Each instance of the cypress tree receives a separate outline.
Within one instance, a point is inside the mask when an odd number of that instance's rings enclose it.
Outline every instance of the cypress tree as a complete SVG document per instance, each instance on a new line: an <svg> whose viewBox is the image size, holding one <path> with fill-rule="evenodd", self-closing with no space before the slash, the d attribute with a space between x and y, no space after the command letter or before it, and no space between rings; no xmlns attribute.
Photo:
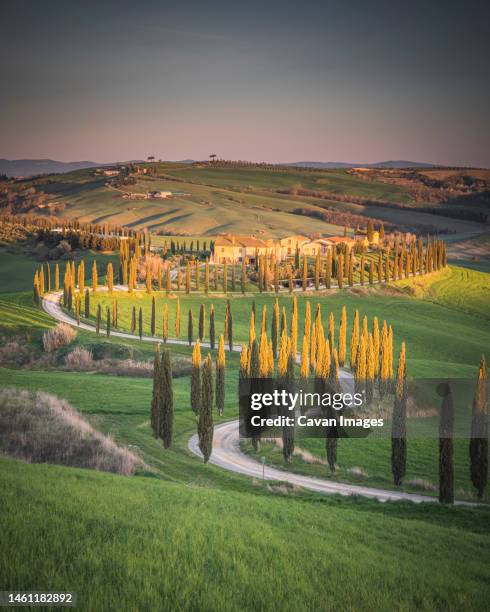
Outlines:
<svg viewBox="0 0 490 612"><path fill-rule="evenodd" d="M255 331L255 313L253 309L252 309L250 317L249 328L249 347L252 347L252 345L254 341L256 336Z"/></svg>
<svg viewBox="0 0 490 612"><path fill-rule="evenodd" d="M186 265L185 285L185 290L186 294L189 294L190 292L190 265L189 260L187 260Z"/></svg>
<svg viewBox="0 0 490 612"><path fill-rule="evenodd" d="M132 309L131 326L131 333L134 334L136 330L136 308L134 305Z"/></svg>
<svg viewBox="0 0 490 612"><path fill-rule="evenodd" d="M471 436L469 449L470 457L470 474L472 482L477 491L478 498L482 500L488 477L488 434L487 411L487 368L485 355L481 359L473 402L472 413Z"/></svg>
<svg viewBox="0 0 490 612"><path fill-rule="evenodd" d="M320 281L320 252L318 251L316 256L315 265L315 288L318 292L319 289Z"/></svg>
<svg viewBox="0 0 490 612"><path fill-rule="evenodd" d="M268 343L266 332L262 332L260 336L259 349L259 373L258 377L263 378L267 378L269 373L269 366Z"/></svg>
<svg viewBox="0 0 490 612"><path fill-rule="evenodd" d="M89 289L85 289L85 299L84 308L85 312L84 315L87 320L90 316L90 296Z"/></svg>
<svg viewBox="0 0 490 612"><path fill-rule="evenodd" d="M156 307L155 298L153 295L152 299L151 318L151 335L154 336L156 331Z"/></svg>
<svg viewBox="0 0 490 612"><path fill-rule="evenodd" d="M213 351L215 347L215 316L214 305L211 305L210 312L209 331L210 347Z"/></svg>
<svg viewBox="0 0 490 612"><path fill-rule="evenodd" d="M223 335L220 334L218 351L216 361L216 407L220 416L223 416L224 412L225 396L225 347Z"/></svg>
<svg viewBox="0 0 490 612"><path fill-rule="evenodd" d="M59 267L58 263L56 263L55 266L55 290L58 291L59 291L60 286ZM83 289L80 289L82 293L83 293Z"/></svg>
<svg viewBox="0 0 490 612"><path fill-rule="evenodd" d="M92 291L95 293L97 291L98 281L98 277L96 260L94 260L92 270Z"/></svg>
<svg viewBox="0 0 490 612"><path fill-rule="evenodd" d="M265 304L263 304L262 309L260 332L262 334L266 333L267 319L267 309Z"/></svg>
<svg viewBox="0 0 490 612"><path fill-rule="evenodd" d="M212 365L211 356L209 353L204 362L202 369L202 400L201 409L199 413L198 428L199 447L203 455L204 463L207 463L212 453L212 444L214 431L212 411L213 403Z"/></svg>
<svg viewBox="0 0 490 612"><path fill-rule="evenodd" d="M44 271L43 266L40 266L38 278L39 280L39 291L41 295L44 295L45 291L44 276ZM65 283L66 285L66 281L65 279Z"/></svg>
<svg viewBox="0 0 490 612"><path fill-rule="evenodd" d="M109 338L110 334L111 320L110 311L109 307L107 307L106 312L106 334Z"/></svg>
<svg viewBox="0 0 490 612"><path fill-rule="evenodd" d="M218 265L216 264L215 263L213 273L214 271L214 290L217 291L218 291Z"/></svg>
<svg viewBox="0 0 490 612"><path fill-rule="evenodd" d="M190 387L190 399L191 407L194 413L198 414L201 406L201 354L200 341L197 340L192 353L192 365Z"/></svg>
<svg viewBox="0 0 490 612"><path fill-rule="evenodd" d="M272 317L271 328L271 336L272 346L274 358L278 357L277 356L278 345L279 329L279 304L277 298L274 304Z"/></svg>
<svg viewBox="0 0 490 612"><path fill-rule="evenodd" d="M341 313L341 317L339 331L338 357L340 367L341 366L344 366L346 359L347 333L347 311L345 305L343 305Z"/></svg>
<svg viewBox="0 0 490 612"><path fill-rule="evenodd" d="M329 247L328 251L326 263L325 284L327 289L331 289L332 264L332 251Z"/></svg>
<svg viewBox="0 0 490 612"><path fill-rule="evenodd" d="M361 254L360 267L360 283L362 287L364 284L365 263L365 257L364 253Z"/></svg>
<svg viewBox="0 0 490 612"><path fill-rule="evenodd" d="M160 368L160 385L158 394L159 408L159 423L160 427L159 436L162 439L165 450L170 447L172 443L173 425L173 401L172 372L169 350L163 350Z"/></svg>
<svg viewBox="0 0 490 612"><path fill-rule="evenodd" d="M229 302L228 299L225 308L224 326L223 333L224 337L227 341L228 337L229 329Z"/></svg>
<svg viewBox="0 0 490 612"><path fill-rule="evenodd" d="M226 295L227 291L228 279L228 275L227 262L225 261L223 265L223 291Z"/></svg>
<svg viewBox="0 0 490 612"><path fill-rule="evenodd" d="M34 292L34 301L35 305L39 306L41 301L39 287L38 275L37 271L36 271L34 279L34 288L33 286Z"/></svg>
<svg viewBox="0 0 490 612"><path fill-rule="evenodd" d="M249 372L249 376L253 383L256 384L257 380L260 376L260 366L259 347L256 339L254 339L249 352L249 363L248 368ZM260 450L260 442L261 438L260 433L254 431L251 438L253 448L256 453Z"/></svg>
<svg viewBox="0 0 490 612"><path fill-rule="evenodd" d="M113 289L113 267L111 262L110 261L107 265L106 274L106 282L108 290L108 291L112 293Z"/></svg>
<svg viewBox="0 0 490 612"><path fill-rule="evenodd" d="M279 291L279 271L277 262L274 262L274 288L276 295Z"/></svg>
<svg viewBox="0 0 490 612"><path fill-rule="evenodd" d="M307 275L308 271L307 264L307 259L306 255L304 255L303 260L303 274L302 287L303 291L306 291L307 287Z"/></svg>
<svg viewBox="0 0 490 612"><path fill-rule="evenodd" d="M310 345L311 329L311 308L310 303L311 302L307 301L305 307L305 313L303 336L307 338L308 347Z"/></svg>
<svg viewBox="0 0 490 612"><path fill-rule="evenodd" d="M118 306L117 299L114 299L112 305L112 311L113 309L112 317L112 321L113 327L117 327L118 323Z"/></svg>
<svg viewBox="0 0 490 612"><path fill-rule="evenodd" d="M284 306L283 305L282 311L280 327L280 331L281 337L284 330L285 331L287 332L287 319L286 310Z"/></svg>
<svg viewBox="0 0 490 612"><path fill-rule="evenodd" d="M443 397L441 409L439 431L439 503L454 504L454 477L453 454L454 418L453 400L449 384L444 384L440 387Z"/></svg>
<svg viewBox="0 0 490 612"><path fill-rule="evenodd" d="M297 350L298 334L298 312L297 299L295 295L293 298L292 312L290 324L291 351L296 359Z"/></svg>
<svg viewBox="0 0 490 612"><path fill-rule="evenodd" d="M204 304L201 304L200 307L199 315L198 330L198 336L200 341L202 342L204 337L205 314L205 308Z"/></svg>
<svg viewBox="0 0 490 612"><path fill-rule="evenodd" d="M171 270L170 265L167 265L166 274L166 290L167 296L171 291Z"/></svg>
<svg viewBox="0 0 490 612"><path fill-rule="evenodd" d="M245 258L243 258L241 264L241 280L240 278L241 286L241 290L242 294L245 294L246 282L247 278L246 271L246 265Z"/></svg>
<svg viewBox="0 0 490 612"><path fill-rule="evenodd" d="M163 311L162 330L162 335L164 343L167 343L168 337L168 303L167 305L165 302Z"/></svg>
<svg viewBox="0 0 490 612"><path fill-rule="evenodd" d="M377 376L379 372L379 363L380 343L379 326L378 322L378 318L375 316L373 319L373 330L372 334L373 338L373 344L374 358L375 364L374 366L375 376Z"/></svg>
<svg viewBox="0 0 490 612"><path fill-rule="evenodd" d="M189 346L192 345L193 339L193 315L192 308L189 308L188 315L188 342Z"/></svg>
<svg viewBox="0 0 490 612"><path fill-rule="evenodd" d="M233 318L231 309L231 305L229 305L228 312L228 338L229 350L233 352Z"/></svg>
<svg viewBox="0 0 490 612"><path fill-rule="evenodd" d="M291 266L289 265L287 269L288 275L288 283L289 293L292 294L294 289L293 276L293 272Z"/></svg>
<svg viewBox="0 0 490 612"><path fill-rule="evenodd" d="M98 335L100 334L101 316L101 306L99 303L97 307L96 322L96 334Z"/></svg>
<svg viewBox="0 0 490 612"><path fill-rule="evenodd" d="M206 296L209 292L209 260L210 259L206 258L205 265L205 272L204 287Z"/></svg>
<svg viewBox="0 0 490 612"><path fill-rule="evenodd" d="M310 338L310 367L313 371L316 366L317 341L317 326L313 325L311 329Z"/></svg>
<svg viewBox="0 0 490 612"><path fill-rule="evenodd" d="M159 410L159 401L160 379L160 344L157 344L155 351L153 367L153 384L152 391L151 414L151 425L154 437L158 439L160 428L159 419L160 415Z"/></svg>
<svg viewBox="0 0 490 612"><path fill-rule="evenodd" d="M199 291L200 289L200 265L199 260L196 259L195 266L195 287L196 291Z"/></svg>
<svg viewBox="0 0 490 612"><path fill-rule="evenodd" d="M177 298L176 309L174 326L175 334L176 338L180 338L181 320L181 313L180 302L179 298Z"/></svg>
<svg viewBox="0 0 490 612"><path fill-rule="evenodd" d="M338 288L342 290L343 284L344 271L343 268L343 257L342 253L340 253L337 260L336 272L337 276Z"/></svg>
<svg viewBox="0 0 490 612"><path fill-rule="evenodd" d="M143 334L143 318L142 309L140 306L139 310L138 325L139 332L139 336L140 340L142 340Z"/></svg>
<svg viewBox="0 0 490 612"><path fill-rule="evenodd" d="M335 320L333 312L329 312L329 329L328 336L330 343L331 347L335 346Z"/></svg>
<svg viewBox="0 0 490 612"><path fill-rule="evenodd" d="M290 346L285 329L281 336L278 362L277 367L277 372L279 387L285 389L288 393L294 392L294 371L295 361L289 350ZM291 464L294 450L294 426L285 425L282 429L283 452L283 456L286 463ZM286 416L294 416L294 414L286 408Z"/></svg>
<svg viewBox="0 0 490 612"><path fill-rule="evenodd" d="M301 356L300 371L300 376L303 381L307 380L309 376L309 367L310 369L309 360L309 349L308 336L305 334L303 337Z"/></svg>
<svg viewBox="0 0 490 612"><path fill-rule="evenodd" d="M80 324L80 315L81 303L80 296L78 295L76 295L75 304L75 310L77 323L78 327Z"/></svg>
<svg viewBox="0 0 490 612"><path fill-rule="evenodd" d="M379 367L379 393L382 398L388 390L390 375L390 362L388 342L388 328L385 320L383 322L381 334L380 349L381 353Z"/></svg>
<svg viewBox="0 0 490 612"><path fill-rule="evenodd" d="M356 389L361 392L364 389L365 385L367 370L367 360L368 342L368 338L366 334L362 332L357 353L356 362L355 378L356 380Z"/></svg>
<svg viewBox="0 0 490 612"><path fill-rule="evenodd" d="M335 473L337 461L338 435L338 431L337 426L327 427L326 434L326 450L327 460L331 473ZM328 341L327 339L324 355L325 359L328 359L326 355L330 355L330 349L331 349L332 359L328 373L328 387L334 392L338 392L340 389L339 378L339 367L337 351L335 347L332 348L328 345ZM334 416L332 410L328 410L327 415L331 418ZM324 365L325 375L327 371L327 364Z"/></svg>
<svg viewBox="0 0 490 612"><path fill-rule="evenodd" d="M407 395L406 372L406 364L405 343L402 342L398 363L396 387L395 388L395 398L392 425L392 442L391 461L393 478L395 486L401 486L403 478L406 472L406 456L407 452L406 445L406 411Z"/></svg>
<svg viewBox="0 0 490 612"><path fill-rule="evenodd" d="M348 261L348 281L350 286L353 286L354 282L353 272L354 266L354 254L352 250L351 250ZM346 258L346 262L347 264L347 260Z"/></svg>
<svg viewBox="0 0 490 612"><path fill-rule="evenodd" d="M350 365L352 370L355 370L357 353L358 349L359 341L359 313L357 308L355 312L353 326L351 334L350 359Z"/></svg>
<svg viewBox="0 0 490 612"><path fill-rule="evenodd" d="M47 291L50 292L51 290L51 269L49 263L46 264L47 276Z"/></svg>
<svg viewBox="0 0 490 612"><path fill-rule="evenodd" d="M180 293L182 281L182 274L180 266L180 260L177 264L177 291L179 291Z"/></svg>
<svg viewBox="0 0 490 612"><path fill-rule="evenodd" d="M232 265L231 272L231 284L232 292L235 292L236 290L236 270L235 265Z"/></svg>

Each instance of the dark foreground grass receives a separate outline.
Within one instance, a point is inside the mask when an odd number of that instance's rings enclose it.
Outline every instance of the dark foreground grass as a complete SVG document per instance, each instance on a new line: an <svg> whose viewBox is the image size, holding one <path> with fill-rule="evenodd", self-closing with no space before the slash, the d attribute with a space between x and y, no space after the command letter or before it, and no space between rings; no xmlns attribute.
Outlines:
<svg viewBox="0 0 490 612"><path fill-rule="evenodd" d="M455 609L479 609L490 596L489 513L485 510L409 507L400 503L384 507L372 502L317 498L313 496L273 496L262 491L222 491L211 486L185 486L142 477L127 478L56 466L31 466L3 458L0 462L3 519L1 567L2 589L37 590L71 590L77 592L79 610L224 610Z"/></svg>

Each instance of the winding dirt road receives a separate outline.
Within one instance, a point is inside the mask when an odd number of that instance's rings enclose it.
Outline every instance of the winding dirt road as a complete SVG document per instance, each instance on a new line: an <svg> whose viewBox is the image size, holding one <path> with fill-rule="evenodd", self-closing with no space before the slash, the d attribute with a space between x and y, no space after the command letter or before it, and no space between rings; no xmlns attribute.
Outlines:
<svg viewBox="0 0 490 612"><path fill-rule="evenodd" d="M346 496L360 496L379 500L383 502L390 501L435 502L437 498L410 493L391 491L335 482L313 477L295 474L272 467L263 465L251 457L241 452L239 442L239 422L236 420L216 426L214 431L213 446L213 451L209 461L213 465L254 478L270 480L284 482L317 492L325 494L338 494ZM198 444L197 434L189 438L188 449L198 456L202 457Z"/></svg>

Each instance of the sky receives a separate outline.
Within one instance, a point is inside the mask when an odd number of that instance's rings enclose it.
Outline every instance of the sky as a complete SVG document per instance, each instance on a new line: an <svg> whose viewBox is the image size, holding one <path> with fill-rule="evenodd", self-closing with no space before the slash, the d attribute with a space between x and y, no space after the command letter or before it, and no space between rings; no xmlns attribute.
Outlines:
<svg viewBox="0 0 490 612"><path fill-rule="evenodd" d="M2 0L2 34L0 38L0 158L50 158L64 161L85 160L108 162L145 158L151 155L163 160L202 159L215 152L221 158L272 162L315 161L373 162L398 159L490 168L490 3L468 1L322 0L292 3L272 0L218 1L119 0L115 1Z"/></svg>

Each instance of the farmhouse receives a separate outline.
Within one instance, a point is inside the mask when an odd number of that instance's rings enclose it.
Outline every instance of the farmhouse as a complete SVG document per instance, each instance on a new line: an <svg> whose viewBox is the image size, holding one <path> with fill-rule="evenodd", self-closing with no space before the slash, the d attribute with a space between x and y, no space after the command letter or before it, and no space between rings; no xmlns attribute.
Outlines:
<svg viewBox="0 0 490 612"><path fill-rule="evenodd" d="M243 260L252 261L259 255L264 255L271 252L274 247L269 247L265 241L252 236L238 236L227 234L217 238L214 245L213 261L216 263L233 262L239 262Z"/></svg>
<svg viewBox="0 0 490 612"><path fill-rule="evenodd" d="M303 244L310 242L309 238L303 235L295 235L284 238L279 241L281 247L286 250L286 255L294 255L297 248L301 248Z"/></svg>
<svg viewBox="0 0 490 612"><path fill-rule="evenodd" d="M289 236L279 240L263 239L252 236L243 236L228 234L217 237L214 246L213 261L217 263L249 261L254 261L260 255L274 255L277 262L294 256L297 250L301 256L305 255L311 257L319 255L326 256L330 249L345 244L351 249L356 243L356 239L340 236L316 239L312 240L302 235Z"/></svg>
<svg viewBox="0 0 490 612"><path fill-rule="evenodd" d="M148 198L153 199L151 198L156 198L165 199L173 196L173 193L170 191L164 191L158 190L160 191L154 191L148 192Z"/></svg>

